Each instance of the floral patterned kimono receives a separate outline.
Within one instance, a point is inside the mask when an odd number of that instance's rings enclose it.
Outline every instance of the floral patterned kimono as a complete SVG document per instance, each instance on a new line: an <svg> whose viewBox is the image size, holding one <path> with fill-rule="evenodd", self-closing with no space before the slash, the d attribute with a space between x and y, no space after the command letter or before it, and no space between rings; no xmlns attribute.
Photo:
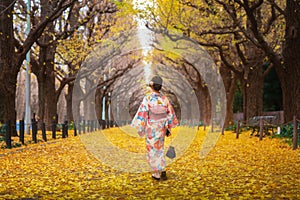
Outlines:
<svg viewBox="0 0 300 200"><path fill-rule="evenodd" d="M132 126L138 129L138 134L142 137L146 134L146 139L147 159L149 164L153 171L165 171L166 163L164 155L164 139L166 131L166 128L171 129L178 125L178 121L173 108L167 97L159 93L152 92L152 93L145 96L135 116L132 121Z"/></svg>

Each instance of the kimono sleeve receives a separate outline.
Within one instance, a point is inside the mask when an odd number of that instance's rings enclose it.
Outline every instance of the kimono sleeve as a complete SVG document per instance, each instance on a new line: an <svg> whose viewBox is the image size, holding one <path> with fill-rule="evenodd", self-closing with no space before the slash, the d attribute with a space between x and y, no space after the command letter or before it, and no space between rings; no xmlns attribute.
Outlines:
<svg viewBox="0 0 300 200"><path fill-rule="evenodd" d="M166 98L167 110L167 124L166 124L168 129L170 129L176 127L178 124L178 120L175 113L174 109L170 101Z"/></svg>
<svg viewBox="0 0 300 200"><path fill-rule="evenodd" d="M138 128L138 133L142 138L146 133L146 128L149 110L148 101L147 97L144 97L144 98L141 104L138 109L138 110L131 123L131 126L136 128L137 130Z"/></svg>

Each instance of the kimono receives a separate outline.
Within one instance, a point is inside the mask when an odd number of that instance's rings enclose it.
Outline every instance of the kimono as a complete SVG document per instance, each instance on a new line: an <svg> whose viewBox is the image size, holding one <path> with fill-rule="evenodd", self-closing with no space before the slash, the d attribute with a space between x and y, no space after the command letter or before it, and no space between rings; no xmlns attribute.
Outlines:
<svg viewBox="0 0 300 200"><path fill-rule="evenodd" d="M145 96L135 116L132 121L131 126L132 126L138 129L138 134L142 137L146 135L147 160L149 164L153 171L165 171L166 163L164 153L164 141L166 129L170 129L175 127L179 124L173 108L167 97L161 94L154 92Z"/></svg>

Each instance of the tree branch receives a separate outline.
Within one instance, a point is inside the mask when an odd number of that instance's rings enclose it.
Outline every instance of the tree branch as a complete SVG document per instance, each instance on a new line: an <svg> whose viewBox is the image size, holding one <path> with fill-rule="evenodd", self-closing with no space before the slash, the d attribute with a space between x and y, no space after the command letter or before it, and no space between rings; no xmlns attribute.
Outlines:
<svg viewBox="0 0 300 200"><path fill-rule="evenodd" d="M256 4L255 2L251 8L252 11L253 9L253 11L257 9L258 8L263 4L264 0L259 0Z"/></svg>
<svg viewBox="0 0 300 200"><path fill-rule="evenodd" d="M66 0L61 0L63 1L60 1L57 7L49 17L44 19L39 25L37 25L35 29L31 30L28 36L24 42L23 47L23 51L19 54L20 60L19 58L19 62L21 62L25 59L23 59L28 51L29 51L31 47L37 40L42 34L44 30L48 24L56 19L60 16L63 11L73 4L76 0L69 0L69 2L65 3Z"/></svg>
<svg viewBox="0 0 300 200"><path fill-rule="evenodd" d="M276 20L278 16L276 14L274 6L272 6L271 9L271 17L269 18L267 23L266 24L265 29L263 33L264 35L268 33L270 30L272 25Z"/></svg>
<svg viewBox="0 0 300 200"><path fill-rule="evenodd" d="M59 98L59 97L66 84L67 84L75 80L75 76L71 77L67 77L66 79L66 77L62 79L62 80L59 87L55 92L56 100L57 103Z"/></svg>
<svg viewBox="0 0 300 200"><path fill-rule="evenodd" d="M268 0L268 1L280 14L285 16L285 11L278 6L274 0Z"/></svg>
<svg viewBox="0 0 300 200"><path fill-rule="evenodd" d="M270 72L273 68L274 66L271 62L268 66L268 68L264 71L263 76L265 79L266 77Z"/></svg>

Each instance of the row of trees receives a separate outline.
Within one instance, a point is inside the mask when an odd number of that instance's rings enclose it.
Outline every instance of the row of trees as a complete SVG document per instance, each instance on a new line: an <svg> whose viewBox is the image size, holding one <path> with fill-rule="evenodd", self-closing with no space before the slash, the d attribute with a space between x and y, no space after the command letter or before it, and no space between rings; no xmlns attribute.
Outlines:
<svg viewBox="0 0 300 200"><path fill-rule="evenodd" d="M122 27L124 30L126 26L133 26L132 19L126 14L131 8L126 4L104 0L85 1L69 0L46 1L48 0L31 1L31 8L29 13L26 8L26 1L21 1L9 0L0 2L0 97L1 95L0 107L3 108L3 120L11 119L12 123L16 121L15 105L17 81L17 77L20 70L23 65L27 52L31 50L30 63L31 69L37 78L38 84L38 97L39 109L37 114L40 121L50 125L57 112L57 103L62 90L68 85L66 98L69 103L68 106L69 119L72 119L71 109L72 87L76 74L85 58L96 44L107 38ZM31 23L30 32L26 35L26 15L30 14Z"/></svg>
<svg viewBox="0 0 300 200"><path fill-rule="evenodd" d="M298 1L262 0L228 0L224 1L214 0L157 0L154 6L147 4L147 10L139 11L132 9L132 2L100 0L87 1L65 0L48 1L44 0L32 1L30 13L32 25L29 34L25 34L26 5L24 1L9 0L0 2L0 83L0 110L4 109L3 118L15 121L15 103L18 72L22 66L27 52L31 50L31 68L38 81L38 97L39 107L38 116L41 121L50 124L57 111L57 103L63 89L66 88L67 114L69 120L74 120L72 110L72 103L79 106L82 100L88 100L91 104L84 105L84 112L90 112L95 102L97 113L97 118L101 118L103 103L108 104L113 100L123 98L127 100L123 108L128 107L130 114L134 114L143 92L141 85L135 84L144 76L142 70L137 69L128 74L130 70L141 64L142 53L138 51L130 53L123 53L121 58L115 58L121 47L130 36L131 32L137 25L132 16L138 14L147 21L147 27L154 32L162 32L175 31L205 47L217 65L223 80L226 92L227 108L226 124L233 120L233 104L235 91L239 82L242 89L244 120L262 114L263 100L263 86L264 80L272 69L275 69L280 81L283 97L283 107L285 115L285 121L291 121L293 114L300 118L300 93L298 76L300 75L298 64L300 59L297 55L299 45L299 10L300 6ZM213 100L202 74L197 71L195 64L183 58L174 56L155 45L149 59L156 65L171 66L188 80L198 99L200 112L200 119L206 123L210 122ZM105 50L104 40L114 37L117 45L112 49L112 53L99 62L85 61L96 44L101 44ZM100 70L95 79L92 67L90 72L84 72L85 76L84 87L79 90L80 101L74 102L73 97L74 81L81 65L96 65ZM175 102L181 101L187 104L192 103L174 96L173 91L166 91ZM119 100L112 105L110 112L119 112L116 104L122 105ZM91 97L87 90L96 85L95 97ZM129 44L128 49L137 49L136 44ZM167 69L163 66L157 73L163 74ZM170 79L175 78L170 73L163 78ZM179 80L174 82L178 88L182 87ZM80 111L76 109L75 117L79 116ZM105 112L107 117L109 111L107 105ZM109 58L113 58L114 62L110 63ZM187 108L192 112L194 108Z"/></svg>
<svg viewBox="0 0 300 200"><path fill-rule="evenodd" d="M299 69L300 57L298 57L300 37L299 33L300 11L300 2L292 0L281 1L279 0L214 0L173 0L169 1L162 0L158 0L155 6L148 5L147 14L144 15L149 25L153 31L170 30L179 32L185 36L189 37L207 49L217 64L223 79L226 90L227 100L227 123L232 120L233 114L233 101L238 81L242 89L244 121L254 116L261 115L263 110L263 86L264 80L271 70L275 69L281 85L283 100L284 120L291 121L294 115L300 118L300 87L299 78L300 73ZM174 62L181 66L181 71L187 71L187 63L176 61ZM202 92L205 102L209 102L209 95ZM201 110L207 111L204 106L208 103L204 103ZM170 56L165 52L165 57ZM193 76L199 76L192 72ZM197 86L201 87L198 82Z"/></svg>

